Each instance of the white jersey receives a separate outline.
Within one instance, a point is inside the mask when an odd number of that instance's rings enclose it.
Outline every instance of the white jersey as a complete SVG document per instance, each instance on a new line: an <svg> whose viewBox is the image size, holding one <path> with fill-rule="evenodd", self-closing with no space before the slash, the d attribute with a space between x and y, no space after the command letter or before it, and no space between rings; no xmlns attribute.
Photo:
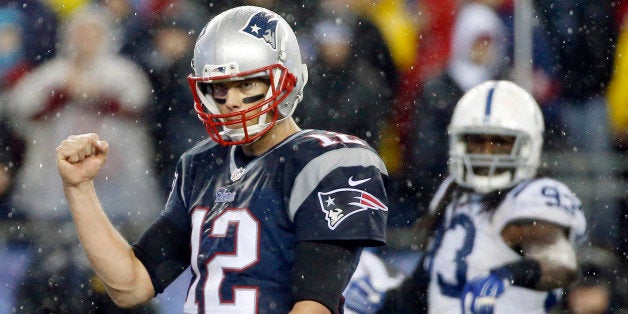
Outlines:
<svg viewBox="0 0 628 314"><path fill-rule="evenodd" d="M443 223L439 228L431 244L430 256L426 264L430 271L429 298L429 313L461 313L460 295L467 280L489 274L491 269L522 258L519 254L510 248L502 239L501 232L505 226L512 222L529 219L540 220L557 224L568 230L569 238L574 245L584 238L586 224L579 200L574 195L564 184L550 178L541 178L523 182L508 192L504 199L494 212L483 210L480 201L481 194L469 192L459 194L447 205ZM546 313L556 301L557 291L549 292L531 290L516 286L509 286L497 300L494 313ZM451 180L447 179L440 187L436 197L443 197L443 192Z"/></svg>

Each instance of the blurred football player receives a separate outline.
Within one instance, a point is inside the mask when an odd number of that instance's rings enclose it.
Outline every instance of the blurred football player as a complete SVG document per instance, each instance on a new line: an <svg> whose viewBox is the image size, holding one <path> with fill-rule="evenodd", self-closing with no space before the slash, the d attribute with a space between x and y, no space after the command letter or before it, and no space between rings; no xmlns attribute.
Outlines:
<svg viewBox="0 0 628 314"><path fill-rule="evenodd" d="M92 182L107 158L108 144L94 133L71 136L57 147L58 167L78 233L91 264L104 283L112 299L120 306L129 307L146 302L162 291L190 265L192 276L183 313L337 313L342 311L342 293L355 269L362 247L384 245L387 208L385 186L387 171L377 153L361 139L347 135L317 130L300 130L291 116L300 99L307 80L307 71L301 60L299 47L294 33L285 20L273 12L258 7L246 6L228 10L214 17L200 33L196 43L192 65L194 72L189 78L197 112L211 137L183 154L179 161L166 208L135 244L129 245L112 227L99 203Z"/></svg>
<svg viewBox="0 0 628 314"><path fill-rule="evenodd" d="M430 205L430 215L437 228L430 242L429 253L425 265L430 274L428 293L429 313L546 313L557 300L558 289L568 285L578 277L575 246L583 239L586 225L579 201L567 186L553 179L537 175L543 143L544 122L540 109L530 94L510 81L487 81L473 88L463 95L455 107L449 128L450 140L449 176L441 185Z"/></svg>

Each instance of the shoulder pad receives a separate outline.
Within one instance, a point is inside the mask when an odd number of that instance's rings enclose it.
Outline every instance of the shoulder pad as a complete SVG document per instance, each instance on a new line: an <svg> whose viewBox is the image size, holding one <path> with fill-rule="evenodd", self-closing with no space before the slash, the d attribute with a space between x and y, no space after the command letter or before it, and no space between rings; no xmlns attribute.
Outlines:
<svg viewBox="0 0 628 314"><path fill-rule="evenodd" d="M500 230L507 224L519 220L540 220L557 224L569 229L574 234L584 234L586 227L586 222L581 207L581 202L571 190L564 184L556 180L549 178L540 178L522 182L510 191L504 201L498 208L494 216L494 222Z"/></svg>

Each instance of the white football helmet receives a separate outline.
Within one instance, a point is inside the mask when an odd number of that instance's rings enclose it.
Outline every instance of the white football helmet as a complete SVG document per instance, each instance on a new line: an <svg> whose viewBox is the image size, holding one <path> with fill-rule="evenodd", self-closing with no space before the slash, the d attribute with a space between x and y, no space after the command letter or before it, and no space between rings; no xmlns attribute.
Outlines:
<svg viewBox="0 0 628 314"><path fill-rule="evenodd" d="M201 32L196 42L192 64L194 71L188 78L195 101L195 109L199 117L204 124L211 138L222 145L234 145L252 142L271 129L275 123L291 115L302 97L303 89L307 81L307 68L301 61L300 49L295 34L286 21L276 13L263 8L251 6L242 6L225 11L212 19ZM221 114L212 95L211 83L243 80L262 76L270 80L270 86L262 102L247 109L231 113ZM258 123L249 124L258 117Z"/></svg>
<svg viewBox="0 0 628 314"><path fill-rule="evenodd" d="M535 175L539 165L543 142L544 123L542 114L536 102L528 92L514 83L507 81L487 81L473 88L463 95L456 105L448 131L450 135L449 154L449 171L459 185L470 188L481 193L485 193L510 187ZM485 135L512 136L516 139L514 145L509 154L495 154L469 153L464 135ZM478 168L488 169L487 173L477 172Z"/></svg>

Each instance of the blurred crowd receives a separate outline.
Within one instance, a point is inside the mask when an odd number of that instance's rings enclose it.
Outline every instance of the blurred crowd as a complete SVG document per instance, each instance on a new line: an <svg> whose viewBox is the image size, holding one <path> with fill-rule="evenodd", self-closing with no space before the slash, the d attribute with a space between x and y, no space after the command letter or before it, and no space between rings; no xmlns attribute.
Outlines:
<svg viewBox="0 0 628 314"><path fill-rule="evenodd" d="M438 184L445 177L448 147L447 124L455 103L470 87L489 79L519 80L514 70L516 0L227 0L0 0L0 312L99 312L160 312L158 303L130 311L116 310L91 272L74 232L54 160L55 146L69 134L95 132L112 144L99 195L110 219L132 243L163 207L179 155L207 135L194 113L187 80L195 37L210 18L227 8L244 4L266 7L282 15L296 31L311 79L305 89L305 97L294 114L300 127L323 129L355 135L366 140L381 153L391 176L389 229L405 229L423 214ZM557 163L570 163L573 156L584 156L585 162L578 167L587 177L585 182L564 182L590 192L581 197L590 228L590 240L585 254L596 279L583 276L583 287L606 282L606 308L617 307L624 292L608 267L623 268L628 260L628 190L625 183L628 173L624 156L628 150L628 1L590 0L532 1L532 54L529 88L543 109L547 131L545 150L559 158L543 165L549 175L561 176ZM566 298L565 307L583 298ZM609 194L609 181L617 192Z"/></svg>

